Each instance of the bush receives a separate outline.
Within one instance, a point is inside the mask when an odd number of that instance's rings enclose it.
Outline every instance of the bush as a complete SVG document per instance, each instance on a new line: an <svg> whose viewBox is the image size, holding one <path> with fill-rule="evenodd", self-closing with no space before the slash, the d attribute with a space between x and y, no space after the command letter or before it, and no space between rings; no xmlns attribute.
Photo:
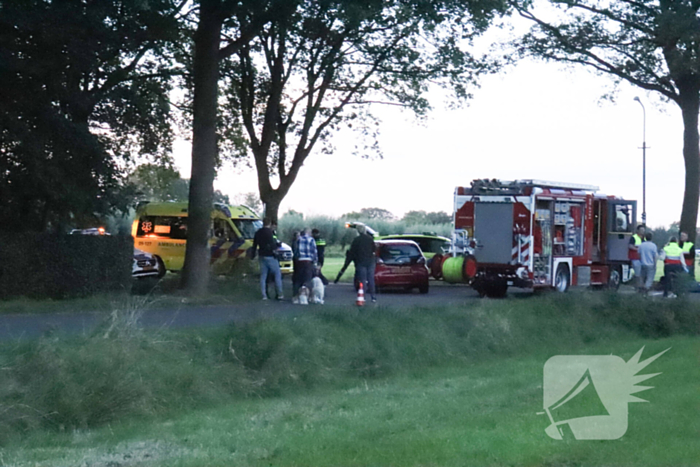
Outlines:
<svg viewBox="0 0 700 467"><path fill-rule="evenodd" d="M73 296L84 296L98 292L119 291L129 290L131 283L131 272L133 253L133 239L129 236L50 235L46 234L23 234L0 237L0 299L21 296L36 298L63 298Z"/></svg>

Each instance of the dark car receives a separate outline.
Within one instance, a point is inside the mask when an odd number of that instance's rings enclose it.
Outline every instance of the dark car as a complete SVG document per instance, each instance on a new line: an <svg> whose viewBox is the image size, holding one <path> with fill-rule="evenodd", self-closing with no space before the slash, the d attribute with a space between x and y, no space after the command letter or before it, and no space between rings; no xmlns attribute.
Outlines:
<svg viewBox="0 0 700 467"><path fill-rule="evenodd" d="M375 275L375 283L377 288L400 288L409 290L416 287L421 293L429 293L429 278L430 274L426 264L426 259L417 243L409 240L375 240L377 260Z"/></svg>

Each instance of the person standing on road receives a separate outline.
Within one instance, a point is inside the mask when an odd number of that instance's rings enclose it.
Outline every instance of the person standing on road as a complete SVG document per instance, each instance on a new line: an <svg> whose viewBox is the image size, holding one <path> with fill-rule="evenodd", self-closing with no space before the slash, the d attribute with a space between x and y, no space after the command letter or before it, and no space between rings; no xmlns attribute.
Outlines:
<svg viewBox="0 0 700 467"><path fill-rule="evenodd" d="M353 241L350 248L347 260L351 259L354 263L357 278L371 297L372 302L376 302L374 277L376 262L376 248L373 237L367 233L364 225L358 225L356 228L359 234Z"/></svg>
<svg viewBox="0 0 700 467"><path fill-rule="evenodd" d="M295 267L296 280L293 285L293 303L298 303L298 293L302 286L307 284L312 280L315 267L318 260L318 256L315 242L313 238L310 234L310 229L307 228L302 231L295 243L296 247L297 261Z"/></svg>
<svg viewBox="0 0 700 467"><path fill-rule="evenodd" d="M681 271L688 271L683 258L683 251L678 244L678 240L674 235L669 239L669 243L662 249L661 258L664 262L664 297L670 296L674 296L673 291L676 287L676 282L678 281Z"/></svg>
<svg viewBox="0 0 700 467"><path fill-rule="evenodd" d="M684 261L688 270L691 279L695 282L695 274L694 270L695 256L695 251L693 242L689 242L688 235L686 232L681 232L679 245L683 251Z"/></svg>
<svg viewBox="0 0 700 467"><path fill-rule="evenodd" d="M646 294L651 288L655 277L657 260L658 260L658 250L656 246L652 241L652 233L648 231L645 235L645 240L638 248L638 252L640 259L641 267L640 284L639 292Z"/></svg>
<svg viewBox="0 0 700 467"><path fill-rule="evenodd" d="M275 254L277 247L277 243L274 232L272 228L272 223L269 218L265 218L263 222L263 228L259 229L254 235L253 248L253 255L259 250L259 258L261 274L260 282L262 295L262 300L267 300L267 278L269 273L273 273L276 290L276 298L279 300L283 299L283 293L281 272L278 260Z"/></svg>
<svg viewBox="0 0 700 467"><path fill-rule="evenodd" d="M328 279L323 276L322 272L322 268L324 264L325 254L326 240L321 237L320 232L316 227L312 231L312 236L314 239L316 246L318 258L318 276L322 281L325 287L329 283Z"/></svg>
<svg viewBox="0 0 700 467"><path fill-rule="evenodd" d="M638 251L639 246L643 243L645 235L645 226L641 224L637 226L636 232L630 239L628 247L628 258L630 261L634 272L636 285L639 290L642 287L641 278L641 264Z"/></svg>

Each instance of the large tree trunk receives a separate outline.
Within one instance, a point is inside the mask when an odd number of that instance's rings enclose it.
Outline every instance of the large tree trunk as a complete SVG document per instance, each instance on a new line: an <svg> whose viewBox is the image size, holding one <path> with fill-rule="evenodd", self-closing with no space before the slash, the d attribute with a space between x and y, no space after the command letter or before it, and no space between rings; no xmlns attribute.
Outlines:
<svg viewBox="0 0 700 467"><path fill-rule="evenodd" d="M687 232L691 241L695 242L699 200L700 198L700 140L698 130L698 116L700 109L700 88L694 84L687 89L681 88L678 102L681 108L684 127L684 142L683 153L685 164L685 188L680 225L681 231Z"/></svg>
<svg viewBox="0 0 700 467"><path fill-rule="evenodd" d="M261 200L264 204L264 216L270 219L273 223L277 224L279 217L279 209L283 196L280 196L279 190L275 190L270 188L266 190L261 190Z"/></svg>
<svg viewBox="0 0 700 467"><path fill-rule="evenodd" d="M201 0L200 5L200 15L198 27L195 37L195 46L193 66L194 82L192 168L190 183L187 244L183 274L183 286L190 295L200 295L206 292L209 276L210 253L208 244L209 236L211 211L213 207L213 187L218 149L216 132L220 36L222 25L218 0Z"/></svg>

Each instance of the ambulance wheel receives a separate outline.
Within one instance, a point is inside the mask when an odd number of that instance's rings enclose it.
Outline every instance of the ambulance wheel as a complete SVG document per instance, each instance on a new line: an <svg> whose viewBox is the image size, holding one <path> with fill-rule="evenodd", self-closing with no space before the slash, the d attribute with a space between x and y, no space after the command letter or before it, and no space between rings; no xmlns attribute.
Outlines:
<svg viewBox="0 0 700 467"><path fill-rule="evenodd" d="M569 269L567 264L560 264L557 269L555 279L554 287L557 292L563 293L567 291L569 287L571 282Z"/></svg>
<svg viewBox="0 0 700 467"><path fill-rule="evenodd" d="M621 284L622 280L622 272L620 266L611 266L609 273L608 284L608 288L612 290L618 290Z"/></svg>

